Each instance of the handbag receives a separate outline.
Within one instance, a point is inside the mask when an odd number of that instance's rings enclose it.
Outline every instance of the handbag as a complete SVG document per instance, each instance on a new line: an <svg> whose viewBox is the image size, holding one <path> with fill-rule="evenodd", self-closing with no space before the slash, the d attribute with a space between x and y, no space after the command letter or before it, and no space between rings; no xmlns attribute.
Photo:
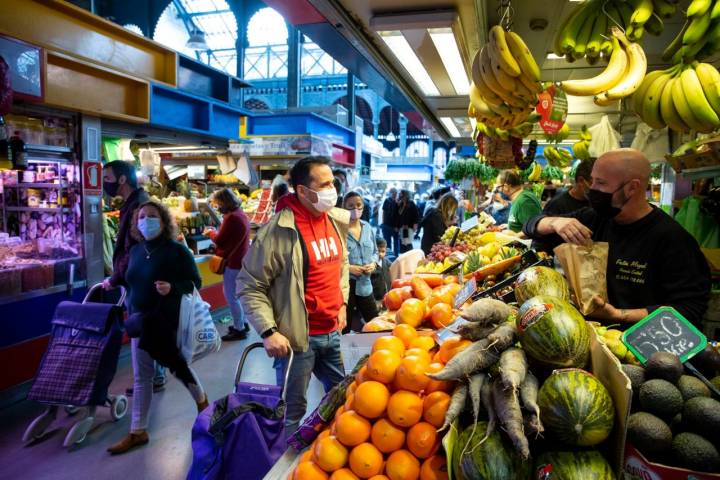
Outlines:
<svg viewBox="0 0 720 480"><path fill-rule="evenodd" d="M185 294L181 296L180 313L177 334L177 346L183 358L190 364L220 349L221 343L221 338L214 324L210 311L210 305L202 299L197 289L193 289L192 294Z"/></svg>
<svg viewBox="0 0 720 480"><path fill-rule="evenodd" d="M227 267L228 260L235 252L240 245L239 242L231 251L229 255L225 257L214 255L210 258L209 264L209 268L211 272L219 275L223 275L225 270Z"/></svg>

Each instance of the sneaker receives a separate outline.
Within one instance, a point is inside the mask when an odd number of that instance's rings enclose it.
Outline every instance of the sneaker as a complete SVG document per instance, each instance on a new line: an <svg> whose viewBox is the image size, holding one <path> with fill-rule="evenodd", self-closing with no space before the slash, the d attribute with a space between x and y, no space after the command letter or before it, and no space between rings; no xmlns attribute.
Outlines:
<svg viewBox="0 0 720 480"><path fill-rule="evenodd" d="M230 326L226 335L222 336L222 341L232 341L243 340L247 338L247 331L243 329L244 330L238 330L231 326Z"/></svg>
<svg viewBox="0 0 720 480"><path fill-rule="evenodd" d="M157 393L164 390L166 383L167 382L165 382L161 383L153 384L153 393ZM131 397L133 396L134 388L131 387L126 389L126 396Z"/></svg>

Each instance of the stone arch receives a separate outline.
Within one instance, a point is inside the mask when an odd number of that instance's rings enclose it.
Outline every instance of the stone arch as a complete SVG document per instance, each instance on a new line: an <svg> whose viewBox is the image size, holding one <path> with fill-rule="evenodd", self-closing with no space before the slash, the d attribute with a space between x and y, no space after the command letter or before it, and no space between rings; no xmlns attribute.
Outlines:
<svg viewBox="0 0 720 480"><path fill-rule="evenodd" d="M373 112L369 102L364 98L356 95L355 100L355 109L356 115L360 117L364 120L363 133L366 135L373 136ZM343 95L336 99L332 104L339 104L346 108L348 107L347 96Z"/></svg>

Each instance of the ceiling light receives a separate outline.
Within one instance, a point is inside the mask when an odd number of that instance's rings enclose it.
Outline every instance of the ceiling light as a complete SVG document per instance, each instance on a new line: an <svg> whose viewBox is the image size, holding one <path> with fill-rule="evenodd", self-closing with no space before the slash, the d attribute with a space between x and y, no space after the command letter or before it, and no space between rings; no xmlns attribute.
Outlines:
<svg viewBox="0 0 720 480"><path fill-rule="evenodd" d="M205 33L198 29L193 29L190 33L189 38L186 44L186 47L197 51L202 51L209 50L206 40Z"/></svg>
<svg viewBox="0 0 720 480"><path fill-rule="evenodd" d="M427 71L422 64L412 48L400 31L390 31L386 32L379 32L379 35L417 84L425 95L432 96L439 96L439 92Z"/></svg>
<svg viewBox="0 0 720 480"><path fill-rule="evenodd" d="M453 138L458 138L462 136L459 131L452 118L448 117L441 117L440 120L444 126Z"/></svg>
<svg viewBox="0 0 720 480"><path fill-rule="evenodd" d="M469 83L467 75L457 43L453 32L451 28L441 28L437 29L428 29L431 38L443 63L457 95L467 95L469 92Z"/></svg>
<svg viewBox="0 0 720 480"><path fill-rule="evenodd" d="M554 53L555 52L552 52L548 53L546 58L549 60L563 60L566 58L563 56L559 56Z"/></svg>

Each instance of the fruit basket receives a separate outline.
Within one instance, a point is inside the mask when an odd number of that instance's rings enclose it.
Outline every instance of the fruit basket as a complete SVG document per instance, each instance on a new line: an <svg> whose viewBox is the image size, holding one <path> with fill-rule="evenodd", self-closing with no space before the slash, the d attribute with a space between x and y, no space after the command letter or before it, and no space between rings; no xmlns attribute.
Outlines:
<svg viewBox="0 0 720 480"><path fill-rule="evenodd" d="M680 174L683 170L717 166L720 165L720 140L715 140L705 143L703 143L693 152L682 155L673 155L667 154L666 158L676 172Z"/></svg>

